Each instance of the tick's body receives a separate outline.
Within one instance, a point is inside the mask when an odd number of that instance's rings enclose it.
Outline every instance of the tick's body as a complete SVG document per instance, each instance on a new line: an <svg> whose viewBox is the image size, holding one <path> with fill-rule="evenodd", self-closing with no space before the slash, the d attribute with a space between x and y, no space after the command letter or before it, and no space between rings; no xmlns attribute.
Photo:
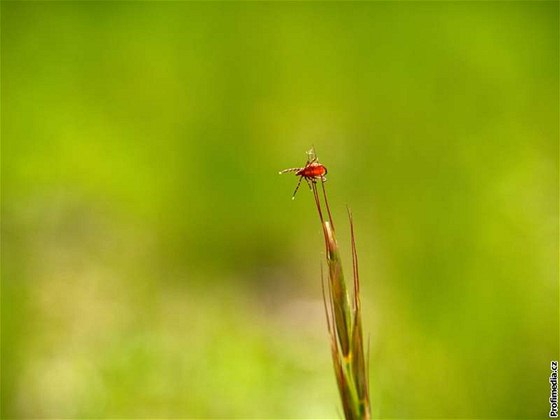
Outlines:
<svg viewBox="0 0 560 420"><path fill-rule="evenodd" d="M294 199L302 180L305 179L310 187L311 189L311 184L315 183L319 180L325 182L326 180L327 168L323 165L318 162L315 153L314 148L307 152L308 160L304 168L291 168L280 171L280 174L291 172L295 172L295 175L300 177L292 198Z"/></svg>
<svg viewBox="0 0 560 420"><path fill-rule="evenodd" d="M296 172L296 176L301 176L307 178L321 178L328 173L326 167L319 163L315 162L309 164L305 167Z"/></svg>

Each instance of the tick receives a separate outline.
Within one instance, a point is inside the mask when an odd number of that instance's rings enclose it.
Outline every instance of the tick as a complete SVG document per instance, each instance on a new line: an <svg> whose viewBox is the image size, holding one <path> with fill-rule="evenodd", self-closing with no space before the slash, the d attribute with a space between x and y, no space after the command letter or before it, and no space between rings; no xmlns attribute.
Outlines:
<svg viewBox="0 0 560 420"><path fill-rule="evenodd" d="M279 174L294 172L296 176L299 176L299 180L295 190L291 199L295 199L295 196L303 179L305 179L311 190L312 183L316 183L319 179L323 182L327 181L326 180L327 168L323 165L319 163L313 147L312 149L307 152L308 157L306 165L302 168L291 168L280 171Z"/></svg>

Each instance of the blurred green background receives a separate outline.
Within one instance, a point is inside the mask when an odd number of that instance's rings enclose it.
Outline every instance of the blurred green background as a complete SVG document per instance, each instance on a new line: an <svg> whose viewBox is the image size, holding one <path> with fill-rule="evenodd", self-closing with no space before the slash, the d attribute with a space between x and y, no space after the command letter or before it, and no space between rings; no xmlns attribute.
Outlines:
<svg viewBox="0 0 560 420"><path fill-rule="evenodd" d="M1 368L2 418L231 418L333 418L341 413L331 362L320 288L320 265L323 258L322 232L308 188L290 200L297 178L277 175L280 169L302 165L312 144L329 171L328 190L349 277L351 265L345 205L353 207L360 260L366 331L370 337L370 382L375 418L545 418L548 412L550 361L559 357L558 262L559 2L203 3L162 2L1 2L2 195L2 337Z"/></svg>

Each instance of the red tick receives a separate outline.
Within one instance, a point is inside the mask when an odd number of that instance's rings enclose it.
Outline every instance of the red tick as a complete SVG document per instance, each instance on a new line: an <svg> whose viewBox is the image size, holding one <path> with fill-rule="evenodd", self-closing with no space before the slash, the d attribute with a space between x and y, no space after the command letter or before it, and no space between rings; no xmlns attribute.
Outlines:
<svg viewBox="0 0 560 420"><path fill-rule="evenodd" d="M300 177L292 198L294 199L302 180L305 179L311 189L311 183L315 183L319 180L325 182L326 180L327 168L323 165L319 163L313 147L312 149L307 152L308 158L306 165L302 168L291 168L283 170L278 173L282 174L291 172L295 172L295 175Z"/></svg>

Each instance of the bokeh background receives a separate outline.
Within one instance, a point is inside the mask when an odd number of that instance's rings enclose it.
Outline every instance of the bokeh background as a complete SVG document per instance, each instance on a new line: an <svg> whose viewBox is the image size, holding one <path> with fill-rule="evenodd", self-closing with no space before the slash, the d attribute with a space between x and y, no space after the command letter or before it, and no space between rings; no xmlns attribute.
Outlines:
<svg viewBox="0 0 560 420"><path fill-rule="evenodd" d="M373 415L379 418L545 418L548 412L550 361L559 355L558 213L559 61L559 2L202 3L162 2L1 2L2 214L1 418L335 418L341 416L321 301L320 266L323 256L322 233L308 188L290 200L297 178L277 175L279 169L302 165L312 144L329 171L330 201L346 263L351 262L345 205L354 210L362 282L365 327L370 339L370 378Z"/></svg>

